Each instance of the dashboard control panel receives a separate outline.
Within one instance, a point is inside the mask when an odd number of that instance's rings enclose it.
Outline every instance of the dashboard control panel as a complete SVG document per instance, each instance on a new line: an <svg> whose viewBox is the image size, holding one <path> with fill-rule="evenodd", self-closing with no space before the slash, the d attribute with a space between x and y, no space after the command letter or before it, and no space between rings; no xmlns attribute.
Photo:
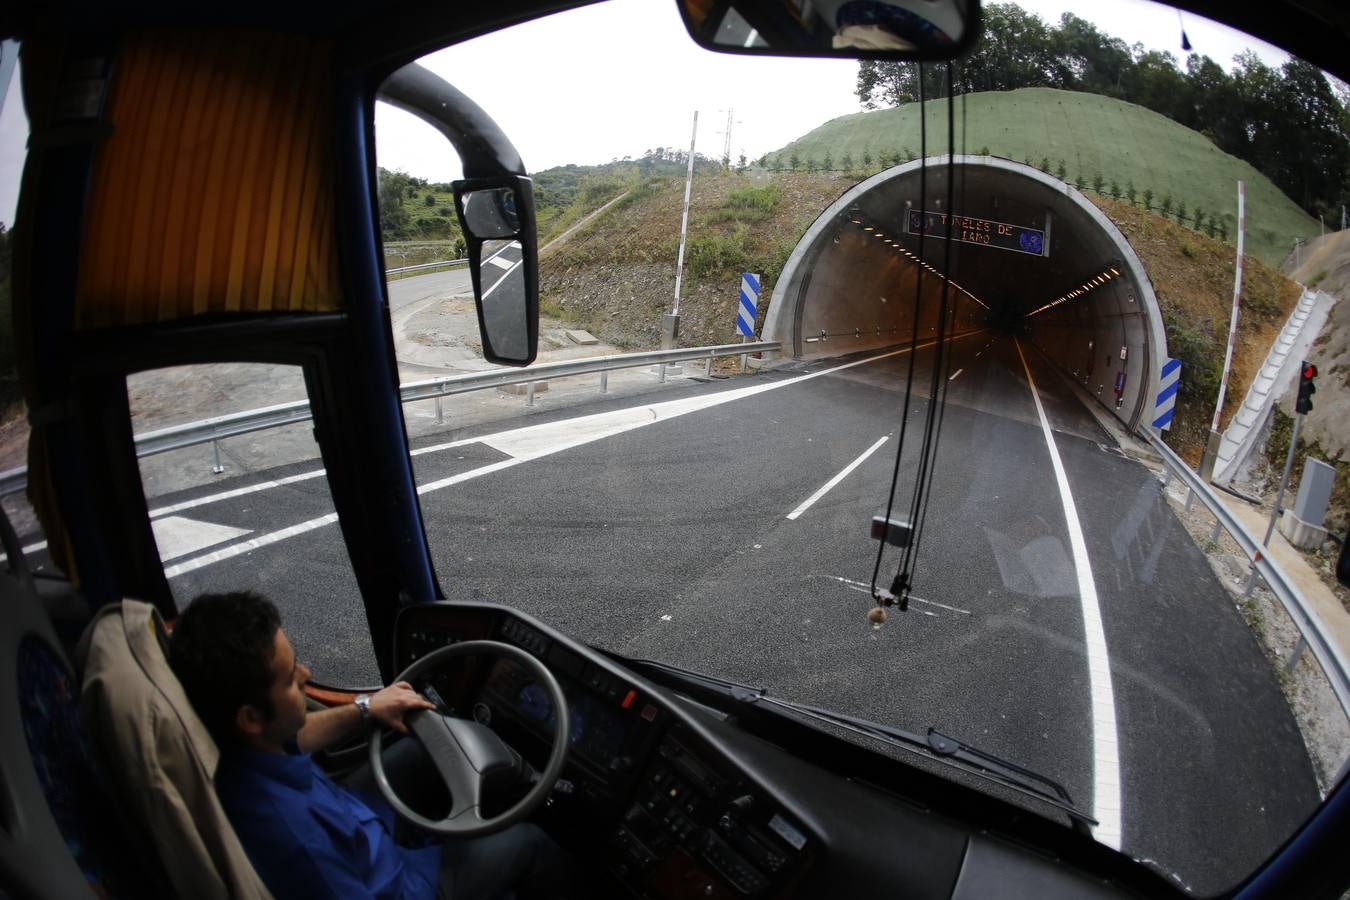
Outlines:
<svg viewBox="0 0 1350 900"><path fill-rule="evenodd" d="M807 852L809 843L804 831L786 815L735 776L719 770L694 749L696 741L674 729L665 735L638 783L635 798L610 838L617 874L637 888L658 897L684 896L689 886L702 880L704 896L757 897L783 882Z"/></svg>

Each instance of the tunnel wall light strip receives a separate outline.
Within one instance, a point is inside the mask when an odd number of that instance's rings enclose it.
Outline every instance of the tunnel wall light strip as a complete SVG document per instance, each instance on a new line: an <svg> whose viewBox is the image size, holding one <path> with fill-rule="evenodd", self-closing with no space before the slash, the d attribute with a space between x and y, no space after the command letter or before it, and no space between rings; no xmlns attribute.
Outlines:
<svg viewBox="0 0 1350 900"><path fill-rule="evenodd" d="M902 246L900 242L889 237L874 224L865 220L864 216L852 210L853 214L848 217L849 222L875 237L882 238L885 244L909 261L940 277L943 275L939 270L917 256L906 248ZM947 283L974 302L987 310L991 309L988 305L970 291L959 284L948 276Z"/></svg>
<svg viewBox="0 0 1350 900"><path fill-rule="evenodd" d="M1059 297L1026 314L1026 318L1030 318L1068 301L1077 299L1102 286L1112 279L1120 276L1120 272L1113 266L1108 266L1099 273L1089 277L1083 284Z"/></svg>

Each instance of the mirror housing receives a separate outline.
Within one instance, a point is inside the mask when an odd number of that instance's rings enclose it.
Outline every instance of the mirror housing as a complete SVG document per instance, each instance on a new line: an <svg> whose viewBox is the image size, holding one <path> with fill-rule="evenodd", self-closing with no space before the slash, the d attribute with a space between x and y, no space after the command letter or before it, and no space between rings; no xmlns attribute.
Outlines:
<svg viewBox="0 0 1350 900"><path fill-rule="evenodd" d="M764 55L914 61L938 61L954 59L971 49L979 35L980 0L677 0L685 26L693 40L704 48L718 52Z"/></svg>
<svg viewBox="0 0 1350 900"><path fill-rule="evenodd" d="M516 149L497 125L474 101L422 65L412 63L391 74L380 88L379 98L428 122L453 144L460 156L465 179L453 184L456 206L468 253L484 358L490 362L521 367L534 361L537 352L538 312L537 236L531 180ZM501 276L489 277L484 287L483 263L495 261Z"/></svg>
<svg viewBox="0 0 1350 900"><path fill-rule="evenodd" d="M538 305L536 227L531 178L521 175L460 180L453 184L456 208L464 235L475 298L484 358L493 363L518 366L528 365L536 359L538 338Z"/></svg>

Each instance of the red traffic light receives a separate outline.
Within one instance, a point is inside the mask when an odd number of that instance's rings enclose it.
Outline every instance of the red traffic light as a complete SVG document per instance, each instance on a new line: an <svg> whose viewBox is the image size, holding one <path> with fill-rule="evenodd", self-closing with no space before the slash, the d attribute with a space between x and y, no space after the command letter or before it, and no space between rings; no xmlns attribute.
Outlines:
<svg viewBox="0 0 1350 900"><path fill-rule="evenodd" d="M1304 362L1302 370L1302 379L1306 381L1310 380L1318 376L1318 370L1315 364Z"/></svg>

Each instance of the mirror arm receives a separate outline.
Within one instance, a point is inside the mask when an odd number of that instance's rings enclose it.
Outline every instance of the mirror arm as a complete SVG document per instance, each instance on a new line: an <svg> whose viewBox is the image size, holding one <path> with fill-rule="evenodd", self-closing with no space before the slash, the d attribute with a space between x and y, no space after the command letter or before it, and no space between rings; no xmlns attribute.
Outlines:
<svg viewBox="0 0 1350 900"><path fill-rule="evenodd" d="M462 159L463 174L466 179L496 177L504 174L527 175L524 164L511 141L489 115L471 99L442 78L419 64L411 63L392 74L381 87L378 98L417 116L435 128L451 142Z"/></svg>

